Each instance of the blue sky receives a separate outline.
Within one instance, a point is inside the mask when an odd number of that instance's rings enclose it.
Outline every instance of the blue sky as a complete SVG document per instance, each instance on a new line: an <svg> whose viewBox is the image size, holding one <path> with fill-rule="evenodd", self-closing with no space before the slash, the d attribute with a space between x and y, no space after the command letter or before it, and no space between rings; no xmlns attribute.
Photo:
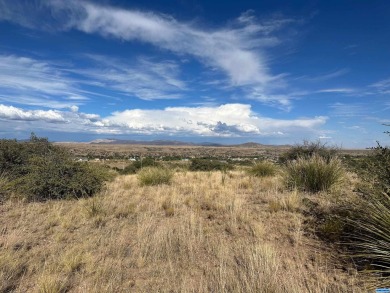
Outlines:
<svg viewBox="0 0 390 293"><path fill-rule="evenodd" d="M142 139L174 139L199 142L239 143L253 141L268 144L286 144L300 143L303 139L318 140L344 147L360 148L374 146L376 139L388 145L390 138L382 132L390 129L382 124L390 123L390 1L202 1L188 0L122 1L0 0L0 137L25 139L32 132L56 141L86 141L99 138Z"/></svg>

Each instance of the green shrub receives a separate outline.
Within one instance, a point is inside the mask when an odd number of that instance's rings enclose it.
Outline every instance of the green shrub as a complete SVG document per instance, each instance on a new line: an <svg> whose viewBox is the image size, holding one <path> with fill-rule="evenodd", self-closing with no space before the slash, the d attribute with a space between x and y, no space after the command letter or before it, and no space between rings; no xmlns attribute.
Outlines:
<svg viewBox="0 0 390 293"><path fill-rule="evenodd" d="M65 154L66 152L62 149L49 143L46 138L40 138L36 137L34 133L32 133L29 141L22 143L15 140L10 140L4 139L0 140L0 173L7 173L11 178L20 176L25 174L28 172L26 169L32 156L37 156L44 157L53 153L59 154L61 153Z"/></svg>
<svg viewBox="0 0 390 293"><path fill-rule="evenodd" d="M36 157L31 160L28 169L28 173L12 182L15 190L31 199L38 200L57 199L73 197L78 198L91 196L100 191L103 185L103 181L107 179L108 175L103 171L91 166L86 163L80 163L69 160L55 160L48 158Z"/></svg>
<svg viewBox="0 0 390 293"><path fill-rule="evenodd" d="M192 159L191 162L189 169L191 171L224 171L233 169L232 165L225 162L218 161L218 160L203 159L199 159L195 158L197 159Z"/></svg>
<svg viewBox="0 0 390 293"><path fill-rule="evenodd" d="M272 176L276 175L277 171L277 167L272 163L268 161L262 161L257 163L248 170L248 173L253 176L260 177L265 177Z"/></svg>
<svg viewBox="0 0 390 293"><path fill-rule="evenodd" d="M294 146L281 156L278 160L282 163L286 163L301 158L307 159L315 155L319 156L328 161L337 155L338 149L337 147L329 147L324 143L319 140L315 142L305 141L301 144L298 144Z"/></svg>
<svg viewBox="0 0 390 293"><path fill-rule="evenodd" d="M142 158L141 160L133 162L125 167L123 170L119 170L119 173L122 174L128 175L129 174L135 174L141 169L146 167L150 167L152 166L157 167L161 165L159 163L155 161L155 159L148 157L145 158Z"/></svg>
<svg viewBox="0 0 390 293"><path fill-rule="evenodd" d="M342 182L345 172L339 159L333 158L327 160L316 154L307 159L299 158L295 161L287 163L285 180L288 187L291 188L297 188L304 191L313 192L328 191L335 187Z"/></svg>
<svg viewBox="0 0 390 293"><path fill-rule="evenodd" d="M377 147L373 149L374 152L371 158L372 158L368 167L370 173L373 177L376 191L383 192L390 196L390 148L381 146L379 142Z"/></svg>
<svg viewBox="0 0 390 293"><path fill-rule="evenodd" d="M114 169L120 173L120 174L125 175L133 174L138 173L136 172L140 169L138 168L133 164L135 163L132 163L128 165L123 169L116 168Z"/></svg>
<svg viewBox="0 0 390 293"><path fill-rule="evenodd" d="M166 184L170 184L173 177L173 172L170 170L162 168L156 167L148 167L144 168L138 172L138 178L140 182L141 185L155 185Z"/></svg>
<svg viewBox="0 0 390 293"><path fill-rule="evenodd" d="M37 138L33 133L29 142L18 142L15 140L0 140L0 174L7 174L7 192L11 191L24 197L31 200L39 200L58 199L72 197L76 198L90 196L101 190L105 180L108 180L110 176L106 169L93 167L85 163L75 162L70 155L65 149L53 145L43 138Z"/></svg>

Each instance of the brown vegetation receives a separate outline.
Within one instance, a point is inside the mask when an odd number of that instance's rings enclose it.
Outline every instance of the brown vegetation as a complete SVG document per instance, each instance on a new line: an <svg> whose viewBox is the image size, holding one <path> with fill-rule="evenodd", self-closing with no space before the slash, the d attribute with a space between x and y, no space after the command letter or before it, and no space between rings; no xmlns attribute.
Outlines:
<svg viewBox="0 0 390 293"><path fill-rule="evenodd" d="M343 198L353 197L351 180L342 193L312 195L285 189L279 175L262 178L248 176L243 170L222 172L176 172L170 185L140 186L136 175L119 176L97 196L83 199L40 202L7 201L0 206L0 292L239 292L367 292L365 284L350 264L339 259L337 253L317 238L309 223L313 221L309 206L316 205L325 212Z"/></svg>

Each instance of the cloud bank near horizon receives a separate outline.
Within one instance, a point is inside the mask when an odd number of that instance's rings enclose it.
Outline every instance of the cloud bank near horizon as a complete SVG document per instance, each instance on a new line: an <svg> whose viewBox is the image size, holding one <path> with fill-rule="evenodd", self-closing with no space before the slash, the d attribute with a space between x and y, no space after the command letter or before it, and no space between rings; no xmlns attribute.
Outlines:
<svg viewBox="0 0 390 293"><path fill-rule="evenodd" d="M29 110L0 104L0 119L17 122L35 122L38 128L43 126L55 131L78 131L88 133L113 134L176 135L189 135L203 137L223 137L276 136L287 135L291 132L313 132L325 123L328 117L318 117L287 120L281 120L262 117L251 110L251 106L246 104L228 104L212 107L168 107L162 110L152 110L132 109L113 112L110 116L102 117L96 114L80 112L77 106L70 107L68 111L52 110Z"/></svg>

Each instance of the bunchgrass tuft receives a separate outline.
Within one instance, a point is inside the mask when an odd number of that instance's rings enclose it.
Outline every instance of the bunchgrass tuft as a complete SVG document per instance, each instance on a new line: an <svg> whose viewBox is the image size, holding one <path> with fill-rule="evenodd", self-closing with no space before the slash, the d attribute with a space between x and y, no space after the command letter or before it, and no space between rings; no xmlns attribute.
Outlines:
<svg viewBox="0 0 390 293"><path fill-rule="evenodd" d="M255 164L255 165L248 170L248 173L253 176L258 177L264 177L275 176L277 172L277 167L272 163L268 161L262 161Z"/></svg>
<svg viewBox="0 0 390 293"><path fill-rule="evenodd" d="M171 183L173 177L173 173L171 170L163 168L155 167L146 167L148 168L143 168L138 174L138 179L141 185L146 186L152 185L169 184Z"/></svg>
<svg viewBox="0 0 390 293"><path fill-rule="evenodd" d="M308 158L299 158L295 161L289 162L286 168L286 183L289 188L296 188L304 191L316 193L323 191L329 191L342 183L345 172L339 159L335 158L326 159L316 154Z"/></svg>

